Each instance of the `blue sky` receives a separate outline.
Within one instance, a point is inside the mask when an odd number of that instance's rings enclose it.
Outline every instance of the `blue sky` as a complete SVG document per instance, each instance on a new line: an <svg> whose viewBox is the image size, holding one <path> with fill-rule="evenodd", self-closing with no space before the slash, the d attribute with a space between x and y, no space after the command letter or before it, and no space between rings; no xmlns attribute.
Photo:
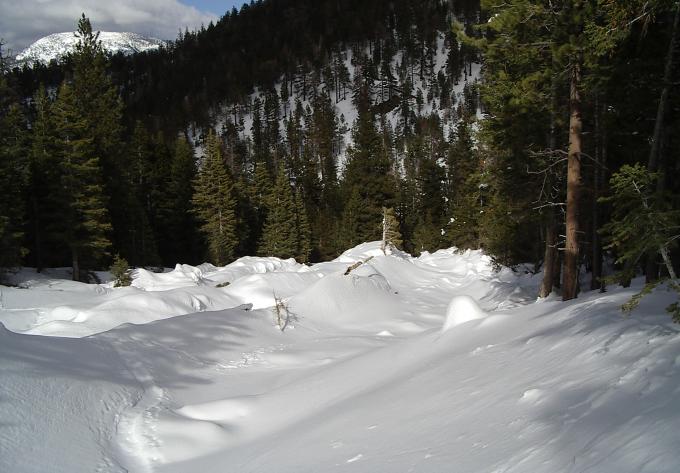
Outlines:
<svg viewBox="0 0 680 473"><path fill-rule="evenodd" d="M226 11L230 11L234 6L239 10L244 2L241 0L184 0L183 3L193 6L202 11L213 13L219 16L223 15Z"/></svg>
<svg viewBox="0 0 680 473"><path fill-rule="evenodd" d="M106 31L133 32L162 39L175 39L179 31L186 28L192 30L217 20L234 6L240 9L244 0L18 0L0 0L0 37L5 43L3 54L9 52L16 54L35 41L49 34L74 30L77 20L83 12L89 17L95 30Z"/></svg>

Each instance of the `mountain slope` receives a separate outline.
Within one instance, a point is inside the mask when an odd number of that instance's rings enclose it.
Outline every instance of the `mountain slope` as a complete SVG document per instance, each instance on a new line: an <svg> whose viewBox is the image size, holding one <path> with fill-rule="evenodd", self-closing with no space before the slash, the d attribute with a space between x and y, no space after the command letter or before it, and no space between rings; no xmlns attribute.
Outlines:
<svg viewBox="0 0 680 473"><path fill-rule="evenodd" d="M53 60L59 60L72 51L78 41L78 37L72 32L50 34L38 40L25 49L16 56L16 62L30 64L36 62L46 64ZM123 32L100 32L99 39L102 43L103 49L112 54L122 53L126 55L157 49L166 42L162 40L143 36L137 33Z"/></svg>

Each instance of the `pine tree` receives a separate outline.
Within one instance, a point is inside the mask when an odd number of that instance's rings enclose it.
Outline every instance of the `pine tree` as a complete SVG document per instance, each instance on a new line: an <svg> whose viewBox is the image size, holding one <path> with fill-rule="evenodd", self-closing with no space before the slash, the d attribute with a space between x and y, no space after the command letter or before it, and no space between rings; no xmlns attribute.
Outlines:
<svg viewBox="0 0 680 473"><path fill-rule="evenodd" d="M25 217L24 195L28 175L26 122L17 103L11 103L7 110L0 110L0 190L0 245L0 269L20 265L25 254L23 225ZM3 82L4 78L0 75L0 94L2 94Z"/></svg>
<svg viewBox="0 0 680 473"><path fill-rule="evenodd" d="M348 152L349 158L344 176L343 185L345 192L346 199L350 199L353 192L359 192L362 203L362 212L355 217L357 235L350 237L351 241L368 241L380 239L380 223L382 216L382 206L394 206L396 194L396 180L392 172L392 167L382 139L375 126L373 114L369 106L368 90L364 88L357 99L359 106L359 117L353 131L353 146Z"/></svg>
<svg viewBox="0 0 680 473"><path fill-rule="evenodd" d="M113 263L109 269L114 279L114 287L123 287L130 286L132 281L131 270L129 266L128 261L116 254L114 257Z"/></svg>
<svg viewBox="0 0 680 473"><path fill-rule="evenodd" d="M128 167L124 170L128 177L128 191L125 197L127 201L127 218L130 237L125 240L124 252L132 264L136 266L156 265L160 264L154 232L152 228L152 215L155 205L153 193L154 180L153 175L158 172L159 166L154 161L155 150L148 132L142 123L138 121L135 126L127 153Z"/></svg>
<svg viewBox="0 0 680 473"><path fill-rule="evenodd" d="M0 269L20 265L25 254L23 225L25 217L24 195L28 169L28 164L26 160L27 149L27 123L19 104L18 95L9 85L5 76L5 60L2 49L3 42L0 41L0 218Z"/></svg>
<svg viewBox="0 0 680 473"><path fill-rule="evenodd" d="M309 259L311 251L311 229L308 218L306 209L300 192L296 190L295 195L295 223L296 229L297 251L295 258L298 262L305 263L309 262Z"/></svg>
<svg viewBox="0 0 680 473"><path fill-rule="evenodd" d="M362 242L359 235L360 218L364 209L360 191L358 187L353 187L349 198L345 204L342 214L339 240L341 248L351 248Z"/></svg>
<svg viewBox="0 0 680 473"><path fill-rule="evenodd" d="M108 256L111 245L109 236L112 229L106 204L100 160L96 155L93 140L90 136L87 118L82 115L74 91L68 84L64 83L60 89L58 98L54 106L54 111L61 162L61 181L66 211L64 217L64 239L70 250L74 280L81 280L85 277L84 270L97 266Z"/></svg>
<svg viewBox="0 0 680 473"><path fill-rule="evenodd" d="M233 182L222 160L219 140L211 129L206 140L206 154L194 182L194 194L192 199L193 211L200 223L200 229L207 241L209 258L214 265L225 265L234 258L234 251L238 244L236 233L236 221L235 208L236 204L233 194Z"/></svg>
<svg viewBox="0 0 680 473"><path fill-rule="evenodd" d="M94 32L89 19L83 14L78 22L76 35L78 40L70 57L70 61L73 65L72 87L78 112L83 119L87 137L91 139L92 152L98 157L103 174L105 193L108 197L107 206L114 230L113 236L118 245L129 240L133 234L128 211L130 191L127 187L128 180L124 178L126 171L122 156L124 148L121 138L122 130L122 103L107 71L107 58L100 41L98 32Z"/></svg>
<svg viewBox="0 0 680 473"><path fill-rule="evenodd" d="M424 251L435 251L441 247L442 236L440 228L432 222L432 218L430 214L426 214L425 216L418 219L413 232L412 243L414 254Z"/></svg>
<svg viewBox="0 0 680 473"><path fill-rule="evenodd" d="M190 184L196 178L196 163L193 150L185 137L182 135L177 138L172 158L170 173L170 178L164 201L168 207L166 211L168 215L168 233L173 236L169 239L168 257L180 262L193 262L198 257L196 246L196 222L192 211L192 204L193 188Z"/></svg>
<svg viewBox="0 0 680 473"><path fill-rule="evenodd" d="M285 168L281 165L278 172L274 186L268 200L269 208L258 247L258 254L262 256L276 256L282 258L289 258L299 256L300 244L295 200Z"/></svg>
<svg viewBox="0 0 680 473"><path fill-rule="evenodd" d="M656 191L656 182L659 178L658 174L649 172L644 166L637 164L633 166L625 165L611 177L610 183L612 196L601 199L605 202L611 202L613 207L612 219L601 229L608 242L606 248L615 250L617 255L617 263L622 265L624 269L616 277L621 281L632 278L631 272L645 254L660 255L670 279L678 279L670 257L671 251L677 244L680 237L680 214L678 196L661 194Z"/></svg>
<svg viewBox="0 0 680 473"><path fill-rule="evenodd" d="M32 134L30 158L30 179L29 188L30 192L28 213L29 217L28 233L29 237L29 260L39 271L47 265L62 264L60 247L63 243L60 236L60 206L61 182L59 153L51 100L47 95L44 85L40 87L34 98L35 115L32 125Z"/></svg>
<svg viewBox="0 0 680 473"><path fill-rule="evenodd" d="M457 124L447 158L448 169L447 180L448 214L449 218L446 227L446 238L449 243L461 248L478 248L480 244L480 232L484 233L485 240L491 240L501 235L491 228L485 228L480 221L481 213L489 211L493 212L497 209L489 209L483 199L488 185L482 179L479 155L474 149L471 118L466 113ZM495 246L492 242L491 247Z"/></svg>

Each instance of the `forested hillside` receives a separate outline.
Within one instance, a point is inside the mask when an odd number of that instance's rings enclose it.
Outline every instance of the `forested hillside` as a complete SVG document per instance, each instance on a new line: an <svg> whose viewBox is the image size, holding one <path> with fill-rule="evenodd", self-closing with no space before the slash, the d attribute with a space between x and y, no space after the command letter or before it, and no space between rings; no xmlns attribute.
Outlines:
<svg viewBox="0 0 680 473"><path fill-rule="evenodd" d="M380 239L384 208L394 210L405 250L415 253L451 246L483 248L500 263L536 262L546 268L542 295L563 284L564 298L576 297L580 267L592 272L593 288L601 287L605 259L617 259L618 280L625 284L636 270L644 270L649 282L673 272L680 222L677 139L679 98L672 85L677 83L678 1L663 0L463 0L317 0L267 0L232 11L199 32L185 32L166 48L132 56L105 57L87 17L80 18L78 49L61 64L4 71L0 84L0 181L0 267L73 265L75 278L86 278L87 270L107 266L116 253L137 267L208 261L223 264L245 254L273 255L305 262L327 259L360 242Z"/></svg>

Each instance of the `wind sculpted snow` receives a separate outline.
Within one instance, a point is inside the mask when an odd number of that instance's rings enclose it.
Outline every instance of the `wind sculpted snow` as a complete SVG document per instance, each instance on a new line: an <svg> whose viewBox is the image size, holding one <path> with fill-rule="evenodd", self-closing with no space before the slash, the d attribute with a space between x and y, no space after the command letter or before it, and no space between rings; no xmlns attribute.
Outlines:
<svg viewBox="0 0 680 473"><path fill-rule="evenodd" d="M680 335L662 311L671 296L660 290L644 301L635 316L622 318L619 308L634 290L613 290L608 294L586 293L570 303L533 299L539 278L505 269L493 271L490 259L480 252L444 250L414 258L398 252L385 257L374 242L349 250L334 261L311 266L273 258L244 258L223 268L178 266L173 272L159 274L137 271L133 288L74 284L58 279L24 277L23 288L1 287L0 328L0 471L21 472L190 472L446 472L679 472L680 413L675 406L680 389ZM277 299L290 322L284 332L275 325L273 307ZM367 261L346 274L356 261Z"/></svg>

